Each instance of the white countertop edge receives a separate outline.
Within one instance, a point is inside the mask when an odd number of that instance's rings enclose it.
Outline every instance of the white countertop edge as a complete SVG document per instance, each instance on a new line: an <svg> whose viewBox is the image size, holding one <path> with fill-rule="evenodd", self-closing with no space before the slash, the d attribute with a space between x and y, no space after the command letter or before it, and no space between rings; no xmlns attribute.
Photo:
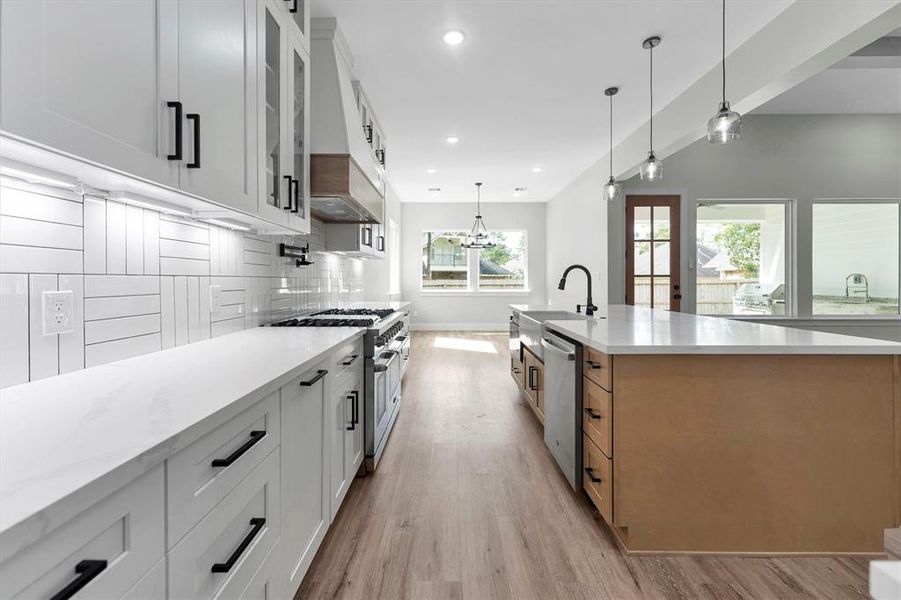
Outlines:
<svg viewBox="0 0 901 600"><path fill-rule="evenodd" d="M40 500L36 502L31 492L27 502L0 489L0 537L0 561L19 547L38 537L48 529L75 515L65 514L70 507L82 505L71 500L79 496L96 501L149 470L191 443L230 419L323 360L341 344L363 337L365 330L360 328L325 328L318 331L326 331L335 338L301 361L249 392L224 400L213 409L197 417L189 424L163 436L146 447L129 451L116 461L115 465L98 467L93 475L83 477L76 483L59 486L59 479L42 483L48 486L57 485L58 490L38 492ZM126 363L133 367L143 362L151 363L165 353L189 348L203 352L203 344L220 343L224 340L240 343L239 338L244 334L261 330L256 328L192 344L136 357L0 390L3 395L16 394L31 386L47 385L50 379L91 376ZM0 454L18 454L5 447L0 435ZM317 331L312 329L294 329L293 331Z"/></svg>

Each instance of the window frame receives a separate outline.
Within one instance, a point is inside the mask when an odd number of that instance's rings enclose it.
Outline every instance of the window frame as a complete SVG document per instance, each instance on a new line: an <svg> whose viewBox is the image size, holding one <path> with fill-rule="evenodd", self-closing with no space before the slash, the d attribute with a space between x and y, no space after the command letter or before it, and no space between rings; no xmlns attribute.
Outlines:
<svg viewBox="0 0 901 600"><path fill-rule="evenodd" d="M809 202L809 228L807 232L809 240L809 251L805 265L809 279L810 286L806 314L798 317L807 320L835 321L840 320L881 320L894 321L901 318L901 198L812 198ZM814 206L821 204L829 204L852 205L856 203L863 204L881 204L896 205L898 209L899 245L898 252L898 289L899 313L894 315L840 314L814 314L813 309L813 262L814 258L813 237L814 232L813 213Z"/></svg>
<svg viewBox="0 0 901 600"><path fill-rule="evenodd" d="M798 293L797 266L798 262L797 245L797 199L793 198L696 198L691 204L690 227L686 241L688 246L688 283L691 287L690 311L697 315L697 253L698 209L703 205L743 205L780 204L784 206L785 266L784 282L785 292L784 315L747 315L734 313L710 315L706 314L700 316L735 319L772 320L775 321L797 319L798 307Z"/></svg>
<svg viewBox="0 0 901 600"><path fill-rule="evenodd" d="M419 292L428 295L480 295L484 296L525 295L531 292L529 285L529 241L528 230L524 228L500 228L487 230L489 234L500 233L521 233L525 241L525 246L523 253L524 272L523 277L523 286L518 288L502 289L485 289L481 287L478 260L482 251L466 250L467 258L467 267L466 288L446 289L424 287L421 275L419 282ZM466 233L467 229L439 228L425 228L420 230L419 237L419 251L421 260L422 240L425 233L445 233L457 231Z"/></svg>

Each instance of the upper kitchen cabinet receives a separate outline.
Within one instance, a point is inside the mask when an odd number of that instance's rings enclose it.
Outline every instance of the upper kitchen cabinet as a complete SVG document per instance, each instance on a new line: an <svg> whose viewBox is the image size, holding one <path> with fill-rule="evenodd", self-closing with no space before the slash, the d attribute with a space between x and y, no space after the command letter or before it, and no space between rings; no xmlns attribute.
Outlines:
<svg viewBox="0 0 901 600"><path fill-rule="evenodd" d="M179 108L167 104L179 101L179 3L159 0L99 0L76 2L60 0L4 0L0 6L0 130L168 186L178 187L180 166L175 136Z"/></svg>
<svg viewBox="0 0 901 600"><path fill-rule="evenodd" d="M353 85L357 108L360 114L360 119L364 136L369 146L372 157L378 167L379 175L383 177L386 164L386 141L384 131L380 124L364 91L361 82L354 80Z"/></svg>
<svg viewBox="0 0 901 600"><path fill-rule="evenodd" d="M250 213L256 212L258 191L257 170L257 77L257 3L253 0L178 0L179 95L185 111L184 154L180 185L183 190Z"/></svg>
<svg viewBox="0 0 901 600"><path fill-rule="evenodd" d="M292 27L299 36L299 40L305 50L309 53L310 46L308 34L310 25L309 4L306 0L281 0L282 9L287 12Z"/></svg>
<svg viewBox="0 0 901 600"><path fill-rule="evenodd" d="M310 80L309 57L298 29L292 23L291 13L286 12L280 0L267 0L258 4L258 52L260 57L259 84L259 162L262 166L259 177L258 213L267 219L306 233L310 232L309 195L309 152L307 138L309 127L309 109Z"/></svg>

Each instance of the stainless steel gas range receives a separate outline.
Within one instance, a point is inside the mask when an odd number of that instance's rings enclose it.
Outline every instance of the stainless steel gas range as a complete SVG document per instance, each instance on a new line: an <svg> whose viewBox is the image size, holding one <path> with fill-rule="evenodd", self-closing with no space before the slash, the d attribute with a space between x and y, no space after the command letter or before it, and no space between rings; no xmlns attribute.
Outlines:
<svg viewBox="0 0 901 600"><path fill-rule="evenodd" d="M367 471L375 470L400 409L402 397L402 379L410 361L409 310L388 308L347 308L321 311L275 322L269 326L286 327L363 327L367 329L364 339L364 426Z"/></svg>

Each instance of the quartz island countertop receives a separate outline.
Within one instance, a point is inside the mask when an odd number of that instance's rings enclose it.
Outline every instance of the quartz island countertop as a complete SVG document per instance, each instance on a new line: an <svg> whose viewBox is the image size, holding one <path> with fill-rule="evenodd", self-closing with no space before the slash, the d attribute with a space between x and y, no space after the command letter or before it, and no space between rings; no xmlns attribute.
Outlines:
<svg viewBox="0 0 901 600"><path fill-rule="evenodd" d="M811 331L769 324L742 321L720 317L713 317L657 310L627 305L611 305L600 309L593 319L569 320L549 320L544 323L545 327L591 347L609 354L846 354L901 355L901 343L875 339ZM513 312L567 310L559 306L510 305Z"/></svg>

